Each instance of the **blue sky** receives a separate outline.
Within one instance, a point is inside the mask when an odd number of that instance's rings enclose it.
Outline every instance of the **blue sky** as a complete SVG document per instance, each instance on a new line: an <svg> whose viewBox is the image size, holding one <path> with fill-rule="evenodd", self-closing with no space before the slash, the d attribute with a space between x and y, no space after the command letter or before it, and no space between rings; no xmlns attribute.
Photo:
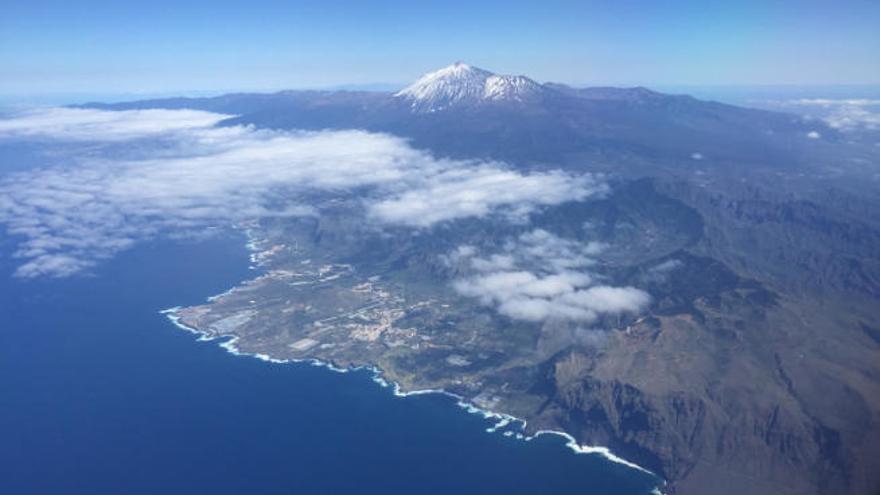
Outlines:
<svg viewBox="0 0 880 495"><path fill-rule="evenodd" d="M0 94L78 93L147 93L324 87L347 84L404 83L429 70L460 60L498 72L527 74L537 79L582 84L699 85L706 84L821 84L880 83L880 2L876 1L654 1L450 1L431 3L417 1L273 1L81 1L5 0L0 18Z"/></svg>

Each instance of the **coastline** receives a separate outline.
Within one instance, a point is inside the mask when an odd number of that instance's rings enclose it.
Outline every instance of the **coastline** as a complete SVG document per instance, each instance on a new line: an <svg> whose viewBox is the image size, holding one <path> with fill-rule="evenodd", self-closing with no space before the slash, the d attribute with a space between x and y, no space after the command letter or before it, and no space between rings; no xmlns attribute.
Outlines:
<svg viewBox="0 0 880 495"><path fill-rule="evenodd" d="M577 454L596 454L607 460L656 477L663 482L650 492L654 495L664 495L660 488L667 483L655 473L644 467L616 455L607 447L580 444L573 436L563 431L555 430L539 430L531 435L524 434L528 421L505 413L481 408L461 396L442 389L424 389L404 391L397 382L386 379L382 370L374 365L369 365L354 367L340 367L328 362L313 358L303 359L278 359L262 353L246 353L237 349L238 336L217 335L184 325L176 314L182 307L177 306L159 311L176 327L189 333L197 335L200 342L210 342L222 340L219 346L235 356L250 357L274 364L306 364L327 369L339 373L344 373L365 370L372 374L372 381L384 388L390 389L395 396L401 398L431 394L440 394L454 399L456 405L471 414L477 414L486 419L496 420L495 424L484 431L494 433L513 424L515 429L507 429L501 434L519 440L530 441L543 435L553 435L563 437L566 441L565 446Z"/></svg>

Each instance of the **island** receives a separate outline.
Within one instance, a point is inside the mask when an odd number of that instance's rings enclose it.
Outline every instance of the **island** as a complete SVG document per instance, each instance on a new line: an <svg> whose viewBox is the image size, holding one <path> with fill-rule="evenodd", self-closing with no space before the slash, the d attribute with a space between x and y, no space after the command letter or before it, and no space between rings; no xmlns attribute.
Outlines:
<svg viewBox="0 0 880 495"><path fill-rule="evenodd" d="M493 217L457 219L429 229L377 228L364 219L358 198L335 194L314 199L321 216L253 221L241 226L249 238L256 276L198 306L177 308L169 314L182 326L221 340L234 351L275 361L318 361L339 369L370 367L403 393L431 390L454 394L466 404L524 422L523 436L545 431L563 432L580 445L607 448L609 456L653 473L666 482L665 493L700 493L719 484L754 493L830 493L849 485L854 463L867 462L877 439L869 425L875 384L859 379L857 369L870 369L876 349L853 345L849 339L865 339L878 308L853 301L822 299L734 271L719 253L730 240L705 225L707 214L718 214L711 197L690 196L675 182L645 179L620 183L605 197L550 206L530 214L528 223ZM609 298L589 316L542 317L521 307L502 307L485 274L535 273L544 290L561 273L582 273L603 286L649 294L651 299L633 307ZM823 337L830 327L837 329L837 340Z"/></svg>

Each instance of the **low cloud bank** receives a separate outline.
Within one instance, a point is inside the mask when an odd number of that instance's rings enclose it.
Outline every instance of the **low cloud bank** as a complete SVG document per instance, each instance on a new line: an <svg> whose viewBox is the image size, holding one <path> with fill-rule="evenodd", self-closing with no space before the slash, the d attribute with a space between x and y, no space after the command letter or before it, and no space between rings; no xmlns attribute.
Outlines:
<svg viewBox="0 0 880 495"><path fill-rule="evenodd" d="M537 208L605 193L607 186L591 175L574 175L558 171L528 174L515 171L502 163L438 159L412 148L401 138L359 131L285 132L262 130L244 126L215 127L226 115L188 110L152 110L112 111L51 108L22 114L0 121L0 141L40 140L60 146L67 154L53 153L51 166L0 177L0 223L21 242L15 256L23 260L16 273L20 277L67 276L85 270L137 242L166 233L192 232L254 218L321 214L313 206L301 204L302 193L362 191L366 217L377 224L425 228L446 220L495 214L521 218Z"/></svg>
<svg viewBox="0 0 880 495"><path fill-rule="evenodd" d="M174 110L152 109L115 112L92 109L58 108L46 108L18 113L10 118L0 120L0 136L5 137L38 138L72 141L119 141L171 133L176 131L211 126L231 116L216 113L194 110Z"/></svg>
<svg viewBox="0 0 880 495"><path fill-rule="evenodd" d="M584 243L562 238L541 229L536 229L506 243L503 252L481 257L475 247L463 245L443 258L447 265L470 274L455 281L453 286L456 291L465 296L477 298L482 304L496 308L498 312L514 319L536 322L562 320L590 324L603 315L616 315L641 312L651 303L650 294L633 287L616 287L596 284L596 277L585 269L596 262L590 257L600 253L605 246L597 242Z"/></svg>
<svg viewBox="0 0 880 495"><path fill-rule="evenodd" d="M861 129L876 130L880 129L880 100L876 99L797 99L783 102L783 107L797 107L810 114L814 114L826 122L830 126L845 131ZM815 138L821 137L816 133Z"/></svg>
<svg viewBox="0 0 880 495"><path fill-rule="evenodd" d="M553 205L573 200L580 200L605 190L606 186L596 181L590 176L574 176L560 172L535 173L530 175L523 175L514 171L502 169L494 164L469 168L457 167L443 171L427 179L424 184L369 206L372 215L384 222L420 227L426 227L441 221L472 216L483 216L500 207L507 207L506 213L513 217L523 217L541 205Z"/></svg>

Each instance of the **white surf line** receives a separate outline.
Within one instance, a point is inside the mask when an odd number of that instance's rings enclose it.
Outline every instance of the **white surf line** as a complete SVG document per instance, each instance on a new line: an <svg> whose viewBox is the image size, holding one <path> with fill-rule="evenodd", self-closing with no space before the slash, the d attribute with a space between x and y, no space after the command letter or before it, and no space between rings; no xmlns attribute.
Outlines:
<svg viewBox="0 0 880 495"><path fill-rule="evenodd" d="M188 326L181 323L180 318L176 312L183 308L177 306L163 310L159 313L164 315L178 328L191 333L198 335L198 341L211 341L220 338L217 336L213 336L208 332L202 331Z"/></svg>
<svg viewBox="0 0 880 495"><path fill-rule="evenodd" d="M267 239L256 236L255 234L256 228L249 226L239 226L238 228L243 229L244 236L247 241L245 245L248 252L249 250L248 258L251 264L247 267L251 270L257 270L266 264L266 260L260 260L259 255L265 250L262 250L259 244Z"/></svg>
<svg viewBox="0 0 880 495"><path fill-rule="evenodd" d="M493 425L492 427L486 428L486 432L489 433L493 433L504 427L508 426L511 422L510 420L506 419L502 419ZM507 433L509 432L504 432Z"/></svg>
<svg viewBox="0 0 880 495"><path fill-rule="evenodd" d="M277 364L309 364L326 368L339 373L345 373L358 370L365 367L342 368L320 360L311 358L305 359L278 359L262 353L246 352L241 351L237 346L240 337L233 335L222 335L188 326L182 323L176 312L183 308L177 306L160 311L160 313L166 316L176 327L199 336L198 341L205 342L209 342L217 340L224 340L219 346L231 354L237 356L255 358L260 360Z"/></svg>
<svg viewBox="0 0 880 495"><path fill-rule="evenodd" d="M205 300L208 302L214 302L224 297L233 293L237 290L238 286L233 286L227 290L209 297Z"/></svg>
<svg viewBox="0 0 880 495"><path fill-rule="evenodd" d="M367 367L375 374L374 381L385 387L391 387L395 396L404 397L436 393L445 395L456 399L458 405L470 413L482 415L485 419L495 419L499 421L492 427L486 430L491 433L512 423L519 423L521 430L526 430L527 420L507 414L480 408L459 395L440 389L428 389L405 392L401 391L399 384L387 380L381 376L381 371L373 366ZM593 446L579 444L574 437L567 433L555 430L540 430L531 436L519 435L522 440L529 441L542 435L556 435L561 436L567 440L566 446L579 454L597 454L613 462L618 463L657 477L655 473L639 465L613 454L609 448L602 446ZM512 432L506 430L505 434Z"/></svg>
<svg viewBox="0 0 880 495"><path fill-rule="evenodd" d="M579 444L574 437L567 433L561 431L551 430L540 430L526 440L531 440L542 435L557 435L567 439L566 447L567 446L579 454L598 454L613 462L618 463L643 472L656 476L656 474L649 470L632 462L626 460L612 453L609 448L602 446L592 446Z"/></svg>
<svg viewBox="0 0 880 495"><path fill-rule="evenodd" d="M384 388L390 388L394 396L402 398L430 394L440 394L455 399L457 405L469 413L480 415L484 418L497 420L495 426L486 429L490 434L515 422L521 431L525 431L527 424L526 420L504 413L483 409L468 401L462 396L440 389L423 389L408 391L403 391L398 383L385 379L381 370L375 366L369 365L343 368L315 358L301 359L277 359L261 353L249 353L240 351L236 345L240 337L233 335L219 335L190 327L180 322L180 318L176 313L181 307L177 306L160 311L164 315L177 327L191 333L199 335L199 341L227 340L218 345L234 356L252 357L275 364L301 363L325 368L338 373L346 373L361 370L369 370L373 375L372 380ZM579 444L573 436L565 432L556 430L539 430L531 436L516 432L515 437L520 440L530 441L542 435L558 435L567 440L565 445L577 454L596 454L608 460L651 475L660 478L657 474L637 464L615 455L608 447ZM658 486L650 492L654 495L663 495ZM503 436L514 436L514 432L505 430Z"/></svg>

